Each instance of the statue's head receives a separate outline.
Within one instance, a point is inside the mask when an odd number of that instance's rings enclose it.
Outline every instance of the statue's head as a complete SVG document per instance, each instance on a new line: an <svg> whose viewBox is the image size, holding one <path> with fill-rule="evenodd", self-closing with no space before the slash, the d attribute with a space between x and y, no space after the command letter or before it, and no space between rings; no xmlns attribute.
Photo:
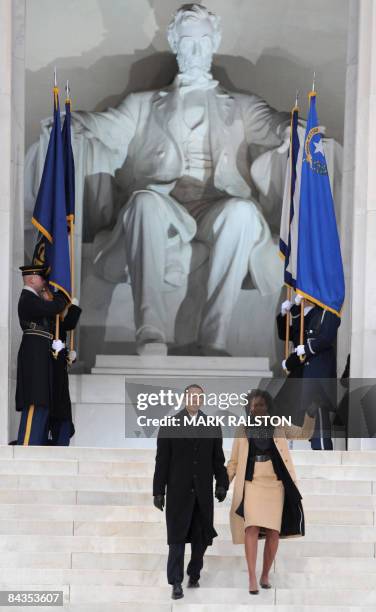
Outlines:
<svg viewBox="0 0 376 612"><path fill-rule="evenodd" d="M221 39L220 18L213 14L205 7L200 4L184 4L178 9L169 25L167 35L168 41L172 50L176 55L180 73L189 73L193 76L210 71L213 55L218 49Z"/></svg>

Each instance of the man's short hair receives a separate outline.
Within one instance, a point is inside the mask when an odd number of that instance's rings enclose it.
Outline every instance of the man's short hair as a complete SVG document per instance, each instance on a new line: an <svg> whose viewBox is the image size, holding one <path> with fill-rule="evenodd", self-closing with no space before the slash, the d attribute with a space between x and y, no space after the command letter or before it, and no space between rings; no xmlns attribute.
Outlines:
<svg viewBox="0 0 376 612"><path fill-rule="evenodd" d="M182 5L175 13L167 29L167 38L170 46L173 52L176 53L178 40L177 31L177 27L186 20L200 20L209 19L212 25L213 31L212 35L214 52L218 50L221 40L222 33L220 25L220 18L211 12L204 6L199 4L192 3Z"/></svg>
<svg viewBox="0 0 376 612"><path fill-rule="evenodd" d="M203 394L204 392L204 391L200 384L190 384L185 388L184 393L184 395L191 389L195 388L200 389Z"/></svg>

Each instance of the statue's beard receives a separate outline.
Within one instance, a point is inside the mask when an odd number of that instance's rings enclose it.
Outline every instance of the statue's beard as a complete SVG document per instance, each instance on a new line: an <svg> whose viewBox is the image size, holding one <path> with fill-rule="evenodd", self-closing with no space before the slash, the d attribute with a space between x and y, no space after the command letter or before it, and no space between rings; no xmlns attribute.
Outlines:
<svg viewBox="0 0 376 612"><path fill-rule="evenodd" d="M210 73L212 62L212 54L208 54L204 56L196 56L192 57L191 55L183 54L178 51L176 56L179 69L179 72L190 76L198 78L204 74Z"/></svg>

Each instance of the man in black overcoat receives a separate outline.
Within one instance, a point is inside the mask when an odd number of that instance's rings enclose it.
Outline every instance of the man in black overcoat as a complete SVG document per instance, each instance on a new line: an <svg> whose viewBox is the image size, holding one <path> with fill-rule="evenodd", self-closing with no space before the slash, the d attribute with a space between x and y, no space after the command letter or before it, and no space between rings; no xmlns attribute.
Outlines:
<svg viewBox="0 0 376 612"><path fill-rule="evenodd" d="M203 412L199 409L203 398L203 389L197 385L191 385L185 390L186 406L176 416L180 423L180 427L161 427L158 435L156 459L153 487L154 505L163 511L166 489L167 488L166 512L167 536L169 551L167 567L167 582L172 585L172 599L183 598L182 584L184 572L184 559L185 543L191 542L191 559L187 568L189 578L188 587L198 587L204 554L207 547L217 535L213 523L214 519L213 498L213 478L216 482L215 496L220 503L225 499L229 484L222 444L222 433L220 427L184 426L184 417L206 418Z"/></svg>
<svg viewBox="0 0 376 612"><path fill-rule="evenodd" d="M42 265L21 266L24 284L18 304L18 313L20 325L23 331L23 335L17 358L16 410L21 412L17 445L42 445L47 443L49 410L52 402L52 355L51 351L56 317L66 307L68 300L62 292L54 293L51 301L47 301L41 297L41 293L46 289L46 283L45 276L47 269Z"/></svg>
<svg viewBox="0 0 376 612"><path fill-rule="evenodd" d="M336 348L337 331L340 324L340 318L332 312L317 305L305 299L304 318L304 342L300 345L300 299L295 305L287 301L282 304L281 312L277 317L278 334L281 339L285 339L286 319L287 312L291 312L290 337L294 346L294 350L282 364L289 378L303 378L300 397L303 404L302 409L303 413L309 407L308 403L313 402L318 405L318 410L314 434L311 440L311 447L315 450L333 450L329 412L336 410L336 379L337 375ZM291 392L295 392L298 387L292 387Z"/></svg>

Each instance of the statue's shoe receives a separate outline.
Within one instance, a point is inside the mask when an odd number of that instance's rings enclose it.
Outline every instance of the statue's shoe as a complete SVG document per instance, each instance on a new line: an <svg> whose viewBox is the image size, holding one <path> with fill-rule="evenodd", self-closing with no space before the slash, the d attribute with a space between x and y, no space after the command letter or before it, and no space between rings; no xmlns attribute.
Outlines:
<svg viewBox="0 0 376 612"><path fill-rule="evenodd" d="M138 343L136 348L138 355L143 356L167 356L167 345L164 343L151 340L152 341L147 341L143 343Z"/></svg>
<svg viewBox="0 0 376 612"><path fill-rule="evenodd" d="M138 330L136 336L136 347L137 353L141 356L160 356L167 355L167 346L164 335L158 329L151 326L145 325Z"/></svg>
<svg viewBox="0 0 376 612"><path fill-rule="evenodd" d="M206 356L231 357L231 354L226 351L225 349L221 348L218 347L201 345L200 348L200 355L202 356Z"/></svg>

